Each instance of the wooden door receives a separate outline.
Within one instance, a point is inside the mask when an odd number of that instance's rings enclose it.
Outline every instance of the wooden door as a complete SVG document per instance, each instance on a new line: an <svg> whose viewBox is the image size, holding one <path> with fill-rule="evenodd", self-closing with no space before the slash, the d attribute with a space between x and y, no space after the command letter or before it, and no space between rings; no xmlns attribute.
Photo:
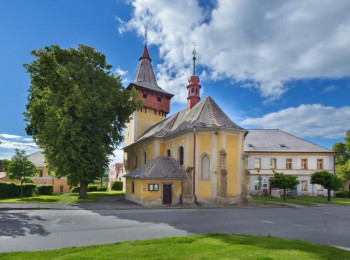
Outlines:
<svg viewBox="0 0 350 260"><path fill-rule="evenodd" d="M163 204L171 204L172 202L172 189L171 184L163 184Z"/></svg>

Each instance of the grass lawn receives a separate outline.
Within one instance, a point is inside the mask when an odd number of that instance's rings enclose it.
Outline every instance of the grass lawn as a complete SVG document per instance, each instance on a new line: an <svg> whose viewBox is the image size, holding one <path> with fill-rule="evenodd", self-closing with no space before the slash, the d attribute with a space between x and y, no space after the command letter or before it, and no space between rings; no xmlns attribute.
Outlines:
<svg viewBox="0 0 350 260"><path fill-rule="evenodd" d="M255 202L258 202L259 200L264 202L274 202L285 203L296 204L306 206L314 206L315 204L311 202L301 200L297 200L292 198L287 198L286 202L285 200L284 202L283 198L275 198L267 196L260 196L260 199L259 198L259 196L252 196Z"/></svg>
<svg viewBox="0 0 350 260"><path fill-rule="evenodd" d="M38 196L32 197L19 198L3 199L0 200L0 203L56 203L64 203L87 202L92 202L110 198L114 198L118 196L124 195L123 191L108 191L106 192L88 192L88 199L83 200L79 199L78 198L78 193L67 193L63 194L45 195Z"/></svg>
<svg viewBox="0 0 350 260"><path fill-rule="evenodd" d="M320 203L327 203L327 197L297 197L298 200L308 201ZM333 198L332 196L330 204L346 205L350 205L350 198Z"/></svg>
<svg viewBox="0 0 350 260"><path fill-rule="evenodd" d="M301 241L282 239L267 237L261 237L238 235L210 234L212 235L198 235L186 237L170 238L140 241L133 241L114 244L80 247L75 247L57 250L30 252L13 252L0 254L0 259L53 259L130 259L215 259L294 259L350 259L350 252L332 247L324 246Z"/></svg>

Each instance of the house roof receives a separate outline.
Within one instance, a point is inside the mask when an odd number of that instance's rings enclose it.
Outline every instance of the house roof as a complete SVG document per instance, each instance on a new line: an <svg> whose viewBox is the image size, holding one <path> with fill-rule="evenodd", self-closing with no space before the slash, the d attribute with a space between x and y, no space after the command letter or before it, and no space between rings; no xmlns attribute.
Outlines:
<svg viewBox="0 0 350 260"><path fill-rule="evenodd" d="M133 171L123 177L129 178L148 179L185 179L187 178L185 173L182 169L180 165L174 158L170 157L163 156L159 156L144 165Z"/></svg>
<svg viewBox="0 0 350 260"><path fill-rule="evenodd" d="M117 172L123 167L123 164L121 163L116 163L114 166Z"/></svg>
<svg viewBox="0 0 350 260"><path fill-rule="evenodd" d="M45 163L44 156L41 151L40 151L33 153L28 156L28 159L33 163L34 163L35 166L40 167L45 167Z"/></svg>
<svg viewBox="0 0 350 260"><path fill-rule="evenodd" d="M333 151L312 143L290 134L280 130L276 129L256 129L252 130L248 130L248 134L245 136L244 147L244 152L304 152L327 153L333 153Z"/></svg>
<svg viewBox="0 0 350 260"><path fill-rule="evenodd" d="M151 63L151 59L148 53L147 44L146 46L145 44L143 53L139 60L139 63L136 72L132 81L129 85L127 89L131 89L133 85L134 86L137 86L145 89L154 91L165 94L168 96L172 97L174 95L167 92L160 87L158 85L155 76L153 68Z"/></svg>
<svg viewBox="0 0 350 260"><path fill-rule="evenodd" d="M211 97L206 97L200 101L190 110L185 109L164 120L148 129L145 133L140 136L136 141L137 142L149 137L167 137L180 132L191 129L196 128L218 128L240 130L245 130L233 122L231 120L221 109L215 102Z"/></svg>

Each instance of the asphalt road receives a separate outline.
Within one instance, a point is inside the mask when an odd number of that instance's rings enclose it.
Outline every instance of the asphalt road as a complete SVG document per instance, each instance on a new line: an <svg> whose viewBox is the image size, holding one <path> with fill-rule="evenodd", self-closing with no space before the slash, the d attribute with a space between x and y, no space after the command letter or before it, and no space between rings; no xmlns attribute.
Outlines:
<svg viewBox="0 0 350 260"><path fill-rule="evenodd" d="M19 251L53 249L75 246L110 243L131 240L157 238L217 232L221 233L244 234L267 236L297 239L350 249L350 207L342 206L334 206L330 207L280 208L236 209L157 209L115 210L22 210L0 211L0 251Z"/></svg>

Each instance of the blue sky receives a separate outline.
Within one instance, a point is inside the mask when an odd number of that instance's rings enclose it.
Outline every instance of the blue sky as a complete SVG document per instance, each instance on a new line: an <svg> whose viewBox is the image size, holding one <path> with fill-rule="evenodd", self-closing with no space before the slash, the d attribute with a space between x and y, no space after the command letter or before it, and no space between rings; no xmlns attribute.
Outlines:
<svg viewBox="0 0 350 260"><path fill-rule="evenodd" d="M30 137L26 136L23 116L30 79L21 64L32 62L30 51L58 43L62 48L75 47L80 43L91 46L105 54L115 73L122 75L125 87L133 77L143 48L145 26L147 26L149 49L159 86L176 95L172 101L170 115L186 107L186 92L187 78L191 75L192 43L196 42L198 69L202 86L202 97L210 95L235 122L246 128L278 128L323 146L331 148L334 142L342 141L346 130L350 129L350 16L350 1L263 1L252 0L219 1L176 1L136 0L132 1L110 0L97 1L91 0L32 1L2 0L0 4L0 139L3 143L0 147L0 158L11 158L14 148L23 148L29 153L34 152L37 148ZM121 153L118 149L114 161L121 161Z"/></svg>

